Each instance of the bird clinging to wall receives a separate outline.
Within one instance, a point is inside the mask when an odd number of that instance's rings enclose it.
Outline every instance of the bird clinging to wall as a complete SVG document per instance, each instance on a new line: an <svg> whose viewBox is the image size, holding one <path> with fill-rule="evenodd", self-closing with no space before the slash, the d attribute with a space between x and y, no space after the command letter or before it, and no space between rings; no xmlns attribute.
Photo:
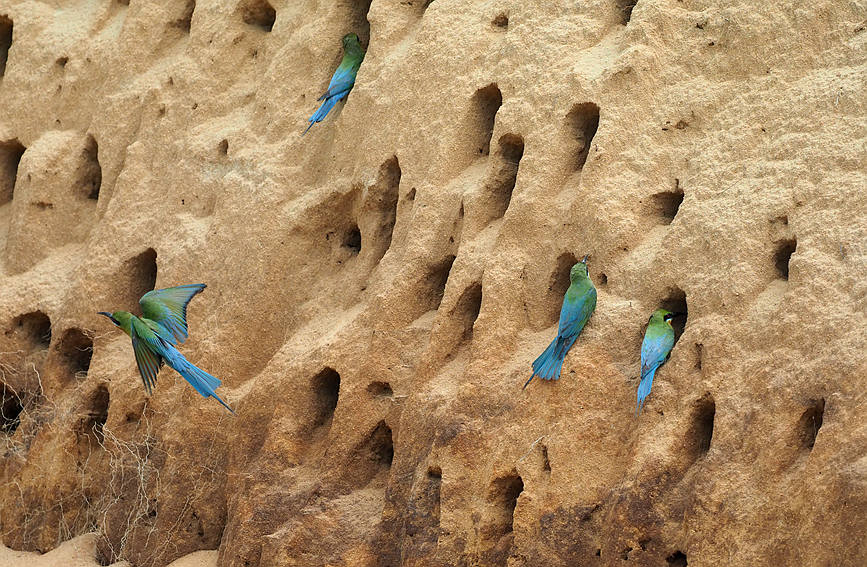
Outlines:
<svg viewBox="0 0 867 567"><path fill-rule="evenodd" d="M570 279L571 283L564 297L559 319L558 334L542 354L532 363L533 373L530 378L525 384L524 389L536 375L546 380L559 379L564 358L573 344L580 334L595 309L597 300L597 292L589 276L587 265L587 255L582 260L574 265L570 271Z"/></svg>
<svg viewBox="0 0 867 567"><path fill-rule="evenodd" d="M324 100L318 110L308 119L309 124L304 134L317 122L321 122L338 101L346 97L354 85L357 73L365 54L358 37L355 33L347 33L342 40L344 54L343 59L333 75L327 90L318 100Z"/></svg>
<svg viewBox="0 0 867 567"><path fill-rule="evenodd" d="M641 350L641 377L637 392L637 404L636 408L639 414L644 404L645 398L649 395L656 370L667 360L674 345L675 334L671 324L674 314L664 309L657 309L651 316L643 340Z"/></svg>

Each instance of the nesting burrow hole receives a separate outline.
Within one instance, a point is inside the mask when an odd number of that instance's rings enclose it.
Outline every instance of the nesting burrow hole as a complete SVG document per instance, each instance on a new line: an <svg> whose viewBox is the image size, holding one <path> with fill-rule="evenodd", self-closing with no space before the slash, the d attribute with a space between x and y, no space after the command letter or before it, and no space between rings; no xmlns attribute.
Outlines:
<svg viewBox="0 0 867 567"><path fill-rule="evenodd" d="M23 335L28 344L31 351L45 349L49 347L51 340L51 324L50 319L47 315L40 311L35 311L17 317L13 320L11 328L7 333L12 332Z"/></svg>
<svg viewBox="0 0 867 567"><path fill-rule="evenodd" d="M13 35L13 20L6 15L0 15L0 77L4 76L8 58L8 53L12 43Z"/></svg>
<svg viewBox="0 0 867 567"><path fill-rule="evenodd" d="M362 244L362 239L360 230L357 224L353 223L349 228L345 230L341 241L341 245L348 250L349 250L352 255L357 255L360 253Z"/></svg>
<svg viewBox="0 0 867 567"><path fill-rule="evenodd" d="M423 304L426 308L423 312L438 309L442 301L450 272L456 257L454 255L450 255L439 262L431 266L422 280L422 284L424 287Z"/></svg>
<svg viewBox="0 0 867 567"><path fill-rule="evenodd" d="M713 436L715 416L715 402L710 393L706 393L704 396L695 402L691 415L691 422L685 446L688 448L692 460L694 461L706 454L710 448Z"/></svg>
<svg viewBox="0 0 867 567"><path fill-rule="evenodd" d="M272 5L266 0L245 0L240 4L239 8L243 22L267 32L271 32L276 19L276 12Z"/></svg>
<svg viewBox="0 0 867 567"><path fill-rule="evenodd" d="M495 16L492 20L491 24L495 30L502 31L506 31L508 27L509 23L509 17L507 13L501 12Z"/></svg>
<svg viewBox="0 0 867 567"><path fill-rule="evenodd" d="M82 432L86 435L94 440L101 445L104 441L104 426L107 420L110 400L110 396L106 385L101 384L91 395L88 401L86 417L83 423Z"/></svg>
<svg viewBox="0 0 867 567"><path fill-rule="evenodd" d="M339 373L330 367L326 367L312 378L312 388L314 393L313 422L313 427L316 428L331 423L335 411L338 403L340 384L340 377Z"/></svg>
<svg viewBox="0 0 867 567"><path fill-rule="evenodd" d="M574 148L572 162L575 170L581 170L584 166L588 157L592 142L598 128L600 113L599 107L595 104L588 102L574 105L567 115L566 120L567 126L574 141Z"/></svg>
<svg viewBox="0 0 867 567"><path fill-rule="evenodd" d="M186 33L191 32L191 23L194 10L195 12L196 4L195 0L186 0L182 8L177 15L177 18L170 23L170 26L181 30Z"/></svg>
<svg viewBox="0 0 867 567"><path fill-rule="evenodd" d="M0 142L0 205L10 202L12 199L18 171L19 164L22 156L26 148L16 139Z"/></svg>
<svg viewBox="0 0 867 567"><path fill-rule="evenodd" d="M219 143L217 147L218 155L222 156L226 156L228 153L229 143L227 139L222 139Z"/></svg>
<svg viewBox="0 0 867 567"><path fill-rule="evenodd" d="M474 324L479 315L482 301L482 287L480 282L474 282L463 291L456 304L454 311L454 315L462 324L462 334L463 340L472 340Z"/></svg>
<svg viewBox="0 0 867 567"><path fill-rule="evenodd" d="M93 352L93 344L91 338L86 335L81 329L75 328L70 328L63 335L58 344L57 350L63 365L76 377L83 377L89 369L90 364Z"/></svg>
<svg viewBox="0 0 867 567"><path fill-rule="evenodd" d="M666 297L661 303L661 307L677 315L671 321L675 334L675 343L676 345L683 333L688 320L688 307L685 292L676 286L675 288L670 289Z"/></svg>
<svg viewBox="0 0 867 567"><path fill-rule="evenodd" d="M799 420L799 427L801 447L806 450L812 451L819 431L822 426L825 407L825 402L824 397L811 401L808 409L804 412Z"/></svg>
<svg viewBox="0 0 867 567"><path fill-rule="evenodd" d="M493 83L476 91L472 98L469 122L466 131L470 132L473 137L472 144L473 151L479 156L487 156L490 152L490 144L496 115L502 104L502 94L497 85Z"/></svg>
<svg viewBox="0 0 867 567"><path fill-rule="evenodd" d="M127 298L125 304L134 309L140 298L146 293L154 289L157 277L157 253L153 248L149 248L139 254L129 259L124 263L123 272L128 279L124 291Z"/></svg>
<svg viewBox="0 0 867 567"><path fill-rule="evenodd" d="M493 200L494 207L490 214L494 219L502 217L508 209L516 182L520 163L524 152L524 142L522 136L514 134L504 134L498 141L499 149L497 153L498 163L493 169L488 185L488 189Z"/></svg>
<svg viewBox="0 0 867 567"><path fill-rule="evenodd" d="M789 278L789 268L791 257L797 249L797 241L794 237L777 242L774 257L774 264L778 278L787 281Z"/></svg>
<svg viewBox="0 0 867 567"><path fill-rule="evenodd" d="M353 32L357 34L363 48L367 49L369 45L370 35L370 24L368 19L368 15L372 0L351 0L346 7L349 11L346 22L341 29L341 34L346 33Z"/></svg>
<svg viewBox="0 0 867 567"><path fill-rule="evenodd" d="M79 193L90 200L98 200L102 179L102 173L100 164L98 158L98 145L95 139L92 135L88 135L83 152L83 161L79 168L77 181L76 185Z"/></svg>
<svg viewBox="0 0 867 567"><path fill-rule="evenodd" d="M548 314L547 321L552 321L556 323L559 319L559 315L564 296L571 283L570 278L570 273L571 269L578 261L574 254L566 252L557 257L556 266L549 279L547 298Z"/></svg>
<svg viewBox="0 0 867 567"><path fill-rule="evenodd" d="M620 13L620 20L622 25L626 25L630 21L632 13L634 8L637 3L637 0L617 0L617 7Z"/></svg>
<svg viewBox="0 0 867 567"><path fill-rule="evenodd" d="M651 207L653 215L657 218L660 224L665 225L671 224L678 212L684 198L684 194L679 182L679 180L675 180L674 188L670 190L657 193L651 196Z"/></svg>
<svg viewBox="0 0 867 567"><path fill-rule="evenodd" d="M512 471L511 473L492 481L487 497L490 515L484 531L489 544L496 546L501 538L513 532L514 516L518 498L524 487L522 479L516 472Z"/></svg>
<svg viewBox="0 0 867 567"><path fill-rule="evenodd" d="M20 423L20 415L23 410L23 404L19 395L10 387L7 384L0 382L0 432L10 435L17 429Z"/></svg>
<svg viewBox="0 0 867 567"><path fill-rule="evenodd" d="M678 550L673 553L666 558L667 565L674 567L687 567L688 564L686 555L682 552Z"/></svg>
<svg viewBox="0 0 867 567"><path fill-rule="evenodd" d="M365 206L365 226L372 226L369 241L371 247L370 258L372 262L378 263L390 248L397 216L397 209L399 197L399 189L402 172L397 157L393 156L382 164L379 170L375 184L367 192L368 197Z"/></svg>
<svg viewBox="0 0 867 567"><path fill-rule="evenodd" d="M394 458L394 451L392 431L385 421L381 419L373 429L355 448L351 456L352 462L349 468L351 472L348 479L353 486L362 487L366 486L376 479L378 484L384 486Z"/></svg>

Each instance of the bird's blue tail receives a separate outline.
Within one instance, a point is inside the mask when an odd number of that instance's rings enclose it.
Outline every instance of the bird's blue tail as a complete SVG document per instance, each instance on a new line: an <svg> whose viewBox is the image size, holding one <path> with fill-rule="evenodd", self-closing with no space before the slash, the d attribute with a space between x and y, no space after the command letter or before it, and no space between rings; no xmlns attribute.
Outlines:
<svg viewBox="0 0 867 567"><path fill-rule="evenodd" d="M637 405L636 409L639 416L643 407L645 398L649 395L654 377L656 371L658 367L657 367L650 370L647 374L642 377L637 390Z"/></svg>
<svg viewBox="0 0 867 567"><path fill-rule="evenodd" d="M178 351L172 349L174 352L167 353L170 357L165 357L170 366L176 370L182 377L188 381L199 394L206 398L213 397L234 415L236 413L215 393L215 389L220 386L221 382L219 379L200 369L191 363Z"/></svg>
<svg viewBox="0 0 867 567"><path fill-rule="evenodd" d="M536 376L546 380L559 379L565 354L568 349L558 349L558 342L559 338L555 338L538 358L532 363L533 373L524 386L525 389L532 379Z"/></svg>
<svg viewBox="0 0 867 567"><path fill-rule="evenodd" d="M347 91L338 93L333 96L326 98L320 107L308 120L309 124L307 128L304 132L305 135L315 123L321 122L338 102L348 94L348 89Z"/></svg>

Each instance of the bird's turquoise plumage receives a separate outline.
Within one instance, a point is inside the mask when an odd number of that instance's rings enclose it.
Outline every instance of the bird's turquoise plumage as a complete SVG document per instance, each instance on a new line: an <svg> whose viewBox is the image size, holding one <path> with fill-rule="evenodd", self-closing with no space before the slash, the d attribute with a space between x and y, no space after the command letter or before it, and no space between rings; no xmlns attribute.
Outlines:
<svg viewBox="0 0 867 567"><path fill-rule="evenodd" d="M174 369L191 384L202 397L213 397L231 412L236 413L214 392L222 381L193 365L177 350L176 345L184 342L188 336L188 328L186 320L186 308L189 301L206 287L204 284L193 284L151 291L144 295L140 300L143 316L138 317L126 311L100 312L131 337L136 362L146 390L150 396L156 383L158 373L164 362Z"/></svg>
<svg viewBox="0 0 867 567"><path fill-rule="evenodd" d="M556 380L560 378L562 363L569 350L577 339L596 307L597 297L597 292L589 276L585 257L582 261L575 264L570 271L570 279L571 283L565 295L561 309L557 336L546 349L532 364L533 373L524 386L524 389L535 376L548 380L552 379Z"/></svg>
<svg viewBox="0 0 867 567"><path fill-rule="evenodd" d="M645 398L649 395L656 370L668 359L674 344L675 334L671 325L672 313L664 309L657 309L651 316L643 340L641 350L641 379L638 387L636 411L640 412L643 407Z"/></svg>
<svg viewBox="0 0 867 567"><path fill-rule="evenodd" d="M344 53L343 59L332 77L327 90L318 100L323 101L318 110L308 119L309 124L304 134L316 123L321 122L333 107L341 100L346 97L354 85L357 74L365 54L357 34L349 33L342 38Z"/></svg>

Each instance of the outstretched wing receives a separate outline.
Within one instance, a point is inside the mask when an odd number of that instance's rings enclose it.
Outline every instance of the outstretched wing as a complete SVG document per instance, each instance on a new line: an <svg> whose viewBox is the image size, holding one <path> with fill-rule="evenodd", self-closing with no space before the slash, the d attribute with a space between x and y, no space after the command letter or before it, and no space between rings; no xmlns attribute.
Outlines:
<svg viewBox="0 0 867 567"><path fill-rule="evenodd" d="M158 333L162 338L171 344L183 343L188 336L188 327L186 319L186 312L189 301L197 294L206 288L206 284L191 284L151 291L145 294L139 301L144 317L157 323L167 331Z"/></svg>
<svg viewBox="0 0 867 567"><path fill-rule="evenodd" d="M151 395L156 382L156 378L163 363L163 358L150 347L150 342L144 337L148 337L149 329L137 317L133 317L131 323L131 339L137 365L147 393ZM149 335L155 335L151 331Z"/></svg>

